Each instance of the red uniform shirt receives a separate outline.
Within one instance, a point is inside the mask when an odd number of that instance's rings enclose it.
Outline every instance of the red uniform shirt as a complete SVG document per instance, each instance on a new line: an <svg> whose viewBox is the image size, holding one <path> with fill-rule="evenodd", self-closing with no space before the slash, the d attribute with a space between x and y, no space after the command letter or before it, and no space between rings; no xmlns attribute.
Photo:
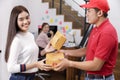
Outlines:
<svg viewBox="0 0 120 80"><path fill-rule="evenodd" d="M92 31L89 38L87 47L86 60L87 61L93 60L95 57L105 61L105 62L102 68L100 69L102 70L96 71L87 71L88 74L97 74L104 75L108 75L113 73L113 68L115 67L117 54L118 52L118 40L116 31L112 25L109 21L107 18L99 27L92 28L94 29Z"/></svg>

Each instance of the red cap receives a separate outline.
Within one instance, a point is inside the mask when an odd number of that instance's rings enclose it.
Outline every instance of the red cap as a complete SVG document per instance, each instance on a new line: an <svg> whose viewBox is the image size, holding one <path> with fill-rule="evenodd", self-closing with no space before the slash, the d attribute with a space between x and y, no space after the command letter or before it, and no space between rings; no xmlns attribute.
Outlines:
<svg viewBox="0 0 120 80"><path fill-rule="evenodd" d="M107 0L89 0L91 1L87 4L80 5L80 7L89 8L97 8L105 12L108 12L110 10Z"/></svg>

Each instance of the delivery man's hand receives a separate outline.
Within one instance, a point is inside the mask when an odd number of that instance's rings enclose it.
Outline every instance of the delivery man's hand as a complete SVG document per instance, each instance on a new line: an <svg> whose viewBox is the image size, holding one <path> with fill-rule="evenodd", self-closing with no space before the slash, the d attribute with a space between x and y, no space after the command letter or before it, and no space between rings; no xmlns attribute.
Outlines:
<svg viewBox="0 0 120 80"><path fill-rule="evenodd" d="M68 65L71 65L69 60L65 58L59 60L61 60L61 62L55 66L54 67L54 71L62 71L66 69L68 67L70 66Z"/></svg>

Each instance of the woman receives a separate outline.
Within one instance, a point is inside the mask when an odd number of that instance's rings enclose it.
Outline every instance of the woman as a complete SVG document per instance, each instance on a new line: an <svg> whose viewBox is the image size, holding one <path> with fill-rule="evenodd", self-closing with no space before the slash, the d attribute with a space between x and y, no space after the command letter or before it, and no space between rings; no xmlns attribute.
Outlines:
<svg viewBox="0 0 120 80"><path fill-rule="evenodd" d="M42 57L42 60L45 56L45 53L43 53L43 49L46 47L50 40L53 36L53 31L50 31L49 26L49 24L47 23L43 23L42 26L41 31L39 31L40 33L37 38L36 41L36 42L39 47L40 52L39 56L40 60Z"/></svg>
<svg viewBox="0 0 120 80"><path fill-rule="evenodd" d="M44 49L48 43L49 41L53 36L53 32L51 30L50 33L49 30L49 24L47 23L43 23L42 25L42 29L37 39L36 40L36 44L37 42L38 46ZM50 36L51 34L50 39L47 34L48 34L48 31L50 34Z"/></svg>
<svg viewBox="0 0 120 80"><path fill-rule="evenodd" d="M25 7L21 6L17 6L15 7L14 7L11 13L9 25L7 41L5 56L5 59L7 63L7 66L8 70L11 74L10 80L33 80L36 72L38 71L38 68L42 70L44 70L48 71L50 66L43 63L44 61L45 60L39 61L37 61L38 57L38 52L39 50L35 42L33 34L32 35L29 31L28 33L28 29L29 27L31 22L30 19L30 15L28 11Z"/></svg>

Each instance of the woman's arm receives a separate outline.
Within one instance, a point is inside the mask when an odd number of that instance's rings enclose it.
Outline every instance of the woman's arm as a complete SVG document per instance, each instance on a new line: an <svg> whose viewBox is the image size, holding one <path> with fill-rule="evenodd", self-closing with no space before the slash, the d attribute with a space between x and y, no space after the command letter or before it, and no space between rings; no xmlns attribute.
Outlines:
<svg viewBox="0 0 120 80"><path fill-rule="evenodd" d="M50 41L45 48L41 51L41 54L42 56L49 52L56 50L52 47Z"/></svg>
<svg viewBox="0 0 120 80"><path fill-rule="evenodd" d="M15 38L12 43L10 48L10 52L7 64L8 72L13 73L23 72L31 69L36 68L48 70L50 67L49 65L44 64L44 60L40 61L37 61L37 58L36 61L36 62L31 63L27 64L22 63L24 64L21 63L21 65L18 61L18 57L20 56L20 53L23 48L22 48L20 43L21 41L17 38Z"/></svg>
<svg viewBox="0 0 120 80"><path fill-rule="evenodd" d="M52 66L47 64L44 64L45 59L43 59L43 60L29 64L26 64L26 70L28 70L34 68L38 68L42 70L48 71L52 69Z"/></svg>

